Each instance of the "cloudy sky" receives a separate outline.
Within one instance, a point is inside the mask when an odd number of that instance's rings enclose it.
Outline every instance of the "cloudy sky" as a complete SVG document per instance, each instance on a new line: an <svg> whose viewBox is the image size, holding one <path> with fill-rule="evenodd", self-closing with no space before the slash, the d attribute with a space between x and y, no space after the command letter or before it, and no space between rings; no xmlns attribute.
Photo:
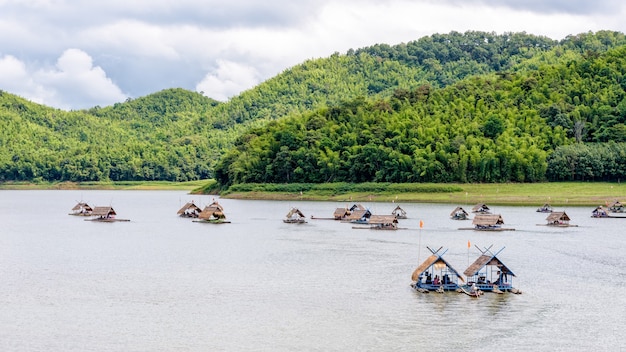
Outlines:
<svg viewBox="0 0 626 352"><path fill-rule="evenodd" d="M67 110L109 105L170 88L179 87L200 92L215 99L224 101L307 59L324 57L379 43L394 45L436 33L462 32L473 30L501 33L522 31L559 40L568 35L601 30L613 30L626 33L626 3L618 0L281 0L0 0L0 89L46 105Z"/></svg>

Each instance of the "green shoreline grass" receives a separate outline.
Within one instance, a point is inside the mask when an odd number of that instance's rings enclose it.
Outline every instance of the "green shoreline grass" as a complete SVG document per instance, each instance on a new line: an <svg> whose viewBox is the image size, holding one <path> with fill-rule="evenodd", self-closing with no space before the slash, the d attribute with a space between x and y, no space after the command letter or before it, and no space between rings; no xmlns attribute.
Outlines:
<svg viewBox="0 0 626 352"><path fill-rule="evenodd" d="M590 182L560 182L558 183L539 183L471 184L444 184L460 190L445 192L371 192L350 192L333 194L328 192L311 190L300 193L254 191L229 193L221 197L236 199L299 200L304 200L354 202L387 202L406 203L415 202L422 203L469 204L485 203L491 205L503 205L540 206L546 203L556 206L596 206L614 202L615 200L626 201L626 186L620 183Z"/></svg>
<svg viewBox="0 0 626 352"><path fill-rule="evenodd" d="M281 191L280 185L273 191L264 191L226 192L220 197L232 199L333 201L354 202L439 203L465 205L469 204L484 203L491 205L511 205L538 206L548 203L554 206L590 206L605 205L616 200L626 201L626 185L619 183L597 182L563 182L549 183L464 184L425 184L422 190L415 186L416 191L401 191L393 190L394 186L380 188L375 192L354 191L350 189L359 189L358 185L346 188L322 187L318 189L312 188L301 192ZM31 190L36 189L59 190L85 189L102 190L182 190L191 193L203 193L214 180L202 180L187 182L152 182L136 181L114 182L91 182L31 183L23 182L0 183L0 190ZM428 191L433 188L437 191Z"/></svg>

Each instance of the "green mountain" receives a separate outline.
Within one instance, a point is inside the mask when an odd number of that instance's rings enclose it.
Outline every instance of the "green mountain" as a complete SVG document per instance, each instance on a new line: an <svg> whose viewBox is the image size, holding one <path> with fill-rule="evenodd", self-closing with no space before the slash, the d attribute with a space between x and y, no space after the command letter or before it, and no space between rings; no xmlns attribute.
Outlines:
<svg viewBox="0 0 626 352"><path fill-rule="evenodd" d="M570 159L586 153L607 153L606 146L591 146L583 143L625 140L622 70L625 38L621 33L604 31L567 37L560 42L524 33L497 34L476 32L435 35L395 46L381 44L302 63L223 103L183 89L171 89L108 107L68 112L37 105L6 92L0 92L0 180L167 180L182 181L217 177L224 185L242 182L278 182L377 181L400 182L442 181L529 181L578 178ZM603 176L584 174L586 179L615 177L616 167L603 169ZM621 150L620 144L608 147L612 154Z"/></svg>

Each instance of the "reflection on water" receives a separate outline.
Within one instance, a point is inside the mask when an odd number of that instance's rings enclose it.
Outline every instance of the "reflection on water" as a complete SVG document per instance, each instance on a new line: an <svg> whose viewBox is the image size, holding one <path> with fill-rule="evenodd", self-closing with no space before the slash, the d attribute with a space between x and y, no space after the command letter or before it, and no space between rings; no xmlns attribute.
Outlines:
<svg viewBox="0 0 626 352"><path fill-rule="evenodd" d="M544 226L546 214L536 213L536 207L490 207L517 231L492 233L457 230L471 223L449 220L449 213L459 204L401 204L410 217L399 224L407 230L389 231L353 230L349 224L328 220L312 220L300 225L284 224L281 219L295 205L307 216L331 217L335 208L346 205L333 202L295 202L219 200L231 224L214 225L197 223L176 216L176 211L190 199L202 208L213 200L172 191L0 191L0 199L0 321L0 349L7 351L136 351L160 350L205 351L381 350L410 351L430 349L474 351L505 348L522 351L548 351L619 350L625 337L624 299L625 273L623 219L590 219L591 208L565 208L576 227L555 229ZM485 295L477 299L457 294L420 294L409 288L411 273L430 253L425 247L448 249L444 258L460 273L481 253L467 246L468 241L482 248L492 245L494 250L506 247L498 256L517 276L513 285L523 291L523 295ZM79 199L93 205L112 205L119 217L132 220L127 223L94 223L67 214ZM397 204L363 202L375 214L389 214Z"/></svg>

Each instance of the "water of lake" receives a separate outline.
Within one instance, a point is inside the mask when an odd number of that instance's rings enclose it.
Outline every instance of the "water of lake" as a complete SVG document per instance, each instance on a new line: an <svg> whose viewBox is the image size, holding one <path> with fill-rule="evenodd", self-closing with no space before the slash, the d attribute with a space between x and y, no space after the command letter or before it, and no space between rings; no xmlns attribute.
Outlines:
<svg viewBox="0 0 626 352"><path fill-rule="evenodd" d="M515 232L482 232L457 230L472 224L448 219L456 205L471 209L471 204L401 204L410 218L399 222L406 230L390 231L354 230L350 224L327 220L310 220L304 225L284 224L282 219L293 205L307 216L330 217L335 209L353 203L219 200L232 224L204 224L177 217L176 212L189 200L204 208L212 199L208 196L192 196L179 191L0 191L0 351L420 351L424 350L611 351L625 350L626 304L625 219L592 219L590 207L561 207L579 227L553 228L544 226L546 214L536 213L535 208L491 206ZM410 287L412 271L430 254L426 247L448 249L444 257L460 273L481 254L473 245L503 250L498 256L517 276L513 282L524 294L487 294L477 299L455 293L419 294ZM112 205L119 217L131 222L95 223L67 214L81 200L93 205ZM389 214L397 204L363 202L375 214Z"/></svg>

